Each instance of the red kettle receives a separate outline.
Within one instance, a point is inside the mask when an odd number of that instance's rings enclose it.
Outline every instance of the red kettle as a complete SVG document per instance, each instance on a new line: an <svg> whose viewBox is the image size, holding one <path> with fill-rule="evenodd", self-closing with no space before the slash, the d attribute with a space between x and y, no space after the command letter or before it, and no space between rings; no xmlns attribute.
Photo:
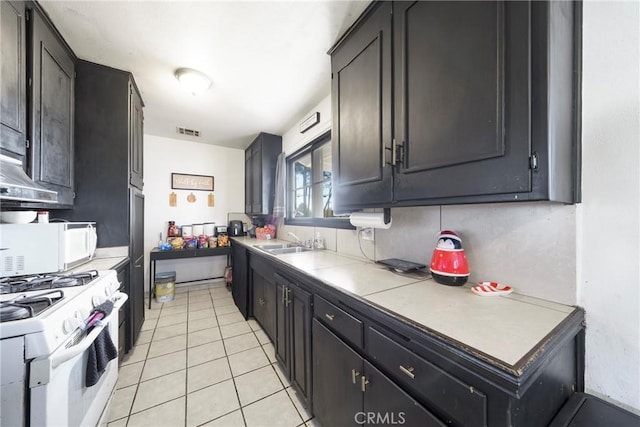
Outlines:
<svg viewBox="0 0 640 427"><path fill-rule="evenodd" d="M462 242L459 236L455 232L448 230L440 231L438 242L431 259L430 269L432 276L437 283L453 286L460 286L467 282L470 273L464 249L462 249Z"/></svg>

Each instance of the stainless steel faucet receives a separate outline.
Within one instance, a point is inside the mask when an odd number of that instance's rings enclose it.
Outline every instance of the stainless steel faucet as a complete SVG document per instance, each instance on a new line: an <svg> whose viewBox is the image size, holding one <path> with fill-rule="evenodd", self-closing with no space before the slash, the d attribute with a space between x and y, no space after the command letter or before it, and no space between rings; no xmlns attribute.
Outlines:
<svg viewBox="0 0 640 427"><path fill-rule="evenodd" d="M311 249L325 249L324 243L324 239L323 239L318 235L315 239L301 240L297 235L292 232L288 232L288 236L289 235L294 238L295 242L299 245L306 248Z"/></svg>
<svg viewBox="0 0 640 427"><path fill-rule="evenodd" d="M295 234L292 232L288 232L288 235L292 236L295 239L296 243L302 246L304 246L304 242Z"/></svg>

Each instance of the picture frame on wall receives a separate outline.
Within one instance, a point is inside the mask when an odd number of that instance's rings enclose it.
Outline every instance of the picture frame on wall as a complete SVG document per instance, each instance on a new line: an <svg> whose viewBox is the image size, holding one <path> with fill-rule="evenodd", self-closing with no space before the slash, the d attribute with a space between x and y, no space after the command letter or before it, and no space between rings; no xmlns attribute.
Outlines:
<svg viewBox="0 0 640 427"><path fill-rule="evenodd" d="M206 191L214 191L214 176L189 174L173 173L171 175L171 189Z"/></svg>

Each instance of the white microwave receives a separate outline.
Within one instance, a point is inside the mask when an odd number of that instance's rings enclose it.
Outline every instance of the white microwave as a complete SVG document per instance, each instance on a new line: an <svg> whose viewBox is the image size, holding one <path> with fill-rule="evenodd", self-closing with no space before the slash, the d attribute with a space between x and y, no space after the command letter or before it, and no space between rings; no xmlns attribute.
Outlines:
<svg viewBox="0 0 640 427"><path fill-rule="evenodd" d="M0 224L0 249L2 277L32 274L54 273L64 271L91 260L95 252L97 244L97 237L95 222L67 222L43 224L38 223L24 224Z"/></svg>

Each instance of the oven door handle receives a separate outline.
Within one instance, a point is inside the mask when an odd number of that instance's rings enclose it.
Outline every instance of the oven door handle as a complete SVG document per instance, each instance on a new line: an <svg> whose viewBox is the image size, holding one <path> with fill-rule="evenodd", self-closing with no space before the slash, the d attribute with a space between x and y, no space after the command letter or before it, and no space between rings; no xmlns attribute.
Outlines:
<svg viewBox="0 0 640 427"><path fill-rule="evenodd" d="M83 340L69 348L53 354L47 357L34 359L31 363L30 387L32 388L44 385L48 383L53 369L74 358L86 351L93 343L97 337L102 331L114 318L118 316L118 311L128 299L128 295L118 291L113 297L114 307L111 313L106 318L101 320L100 324L96 324L91 331Z"/></svg>

